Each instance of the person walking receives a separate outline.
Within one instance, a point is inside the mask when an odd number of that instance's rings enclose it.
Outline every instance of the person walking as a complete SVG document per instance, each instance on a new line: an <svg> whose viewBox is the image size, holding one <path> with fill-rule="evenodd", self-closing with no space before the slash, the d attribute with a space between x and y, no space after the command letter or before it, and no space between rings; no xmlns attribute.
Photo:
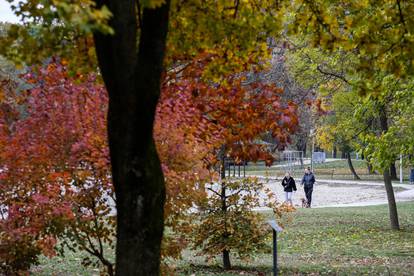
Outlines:
<svg viewBox="0 0 414 276"><path fill-rule="evenodd" d="M297 190L295 181L289 172L287 172L281 183L284 188L285 196L285 201L286 203L290 203L291 207L293 204L292 199L292 195L294 191L296 192Z"/></svg>
<svg viewBox="0 0 414 276"><path fill-rule="evenodd" d="M302 179L301 185L304 185L304 190L306 197L307 202L307 206L305 207L309 208L311 207L312 195L313 190L313 186L315 182L315 178L309 167L306 170L305 168L305 173Z"/></svg>

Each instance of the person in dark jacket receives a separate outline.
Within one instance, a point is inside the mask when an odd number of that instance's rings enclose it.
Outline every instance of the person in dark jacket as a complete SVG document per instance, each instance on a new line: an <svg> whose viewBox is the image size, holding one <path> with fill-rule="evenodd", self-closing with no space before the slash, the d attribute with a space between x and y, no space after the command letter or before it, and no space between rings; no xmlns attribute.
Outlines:
<svg viewBox="0 0 414 276"><path fill-rule="evenodd" d="M307 208L310 208L312 199L313 186L315 182L315 178L309 167L306 170L305 168L305 173L302 179L301 185L304 185L304 191L306 196L307 202Z"/></svg>
<svg viewBox="0 0 414 276"><path fill-rule="evenodd" d="M287 172L281 183L284 188L285 196L285 201L286 203L290 203L290 205L293 205L292 199L292 195L295 190L296 193L297 189L296 187L295 180L291 176L289 172Z"/></svg>

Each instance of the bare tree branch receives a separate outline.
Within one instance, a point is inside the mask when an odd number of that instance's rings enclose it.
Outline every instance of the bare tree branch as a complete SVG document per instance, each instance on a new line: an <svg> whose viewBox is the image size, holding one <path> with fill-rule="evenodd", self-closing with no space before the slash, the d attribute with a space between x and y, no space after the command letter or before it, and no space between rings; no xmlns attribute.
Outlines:
<svg viewBox="0 0 414 276"><path fill-rule="evenodd" d="M338 74L334 72L330 72L326 71L323 70L321 65L319 65L318 64L317 69L321 74L327 75L333 77L334 77L341 80L347 84L351 84L350 83L343 75Z"/></svg>

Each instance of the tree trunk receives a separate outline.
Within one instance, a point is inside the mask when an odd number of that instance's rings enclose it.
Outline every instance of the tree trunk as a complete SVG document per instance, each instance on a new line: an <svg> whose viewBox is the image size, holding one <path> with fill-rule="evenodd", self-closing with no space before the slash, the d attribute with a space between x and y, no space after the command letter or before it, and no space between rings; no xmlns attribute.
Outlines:
<svg viewBox="0 0 414 276"><path fill-rule="evenodd" d="M333 155L332 158L337 158L337 149L334 145L333 151Z"/></svg>
<svg viewBox="0 0 414 276"><path fill-rule="evenodd" d="M393 162L392 164L391 162L390 169L390 178L393 180L399 180L399 178L397 176L397 172L395 164L395 162Z"/></svg>
<svg viewBox="0 0 414 276"><path fill-rule="evenodd" d="M366 161L367 169L368 174L373 174L374 173L373 170L372 166L370 162Z"/></svg>
<svg viewBox="0 0 414 276"><path fill-rule="evenodd" d="M399 223L397 209L392 183L388 170L384 170L383 177L384 175L384 181L387 195L389 210L391 228L395 230L400 230Z"/></svg>
<svg viewBox="0 0 414 276"><path fill-rule="evenodd" d="M303 153L303 157L306 157L306 147L307 137L305 137L299 136L301 134L298 134L298 136L296 143L296 150L304 152Z"/></svg>
<svg viewBox="0 0 414 276"><path fill-rule="evenodd" d="M226 195L225 176L225 149L224 147L222 148L223 152L222 162L221 177L222 182L221 185L221 202L222 206L221 207L221 211L223 212L224 220L224 231L223 236L222 236L224 240L228 239L228 235L226 226L227 218L226 220L227 208L227 203L226 199L227 199ZM227 270L231 269L230 254L229 250L225 249L222 252L223 263L223 267L226 271Z"/></svg>
<svg viewBox="0 0 414 276"><path fill-rule="evenodd" d="M397 208L391 178L389 172L389 168L384 168L383 176L384 178L384 182L386 190L388 202L389 211L391 228L395 230L399 230L399 225ZM384 109L380 111L380 123L382 132L385 133L388 131L388 123L386 114Z"/></svg>
<svg viewBox="0 0 414 276"><path fill-rule="evenodd" d="M341 152L341 159L345 159L346 157L346 152L342 151Z"/></svg>
<svg viewBox="0 0 414 276"><path fill-rule="evenodd" d="M223 268L226 270L230 270L231 268L230 255L228 250L223 250L222 254L223 262Z"/></svg>
<svg viewBox="0 0 414 276"><path fill-rule="evenodd" d="M357 174L354 168L352 163L351 156L350 152L349 152L345 155L347 155L347 159L349 168L351 172L353 175L354 179L360 180L360 178Z"/></svg>
<svg viewBox="0 0 414 276"><path fill-rule="evenodd" d="M137 50L137 23L136 4L135 0L97 0L98 7L106 4L113 14L110 24L115 32L114 36L95 33L94 38L99 65L109 96L108 125L108 135L112 172L112 177L116 195L117 221L116 265L116 275L128 276L145 275L160 275L160 256L163 227L165 192L164 178L153 138L153 125L156 108L160 92L160 85L168 25L169 1L156 9L144 9L142 16L139 45Z"/></svg>
<svg viewBox="0 0 414 276"><path fill-rule="evenodd" d="M296 144L296 148L298 151L302 151L302 155L300 157L300 165L302 169L304 166L304 162L303 158L306 157L306 139L303 139L299 138Z"/></svg>
<svg viewBox="0 0 414 276"><path fill-rule="evenodd" d="M303 157L306 158L307 156L306 152L307 154L307 144L305 143L301 151L303 151Z"/></svg>

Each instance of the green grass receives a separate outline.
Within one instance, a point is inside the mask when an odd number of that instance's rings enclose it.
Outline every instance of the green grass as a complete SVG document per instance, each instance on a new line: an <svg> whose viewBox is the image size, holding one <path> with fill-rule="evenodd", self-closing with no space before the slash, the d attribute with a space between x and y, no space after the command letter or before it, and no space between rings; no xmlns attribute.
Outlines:
<svg viewBox="0 0 414 276"><path fill-rule="evenodd" d="M31 272L30 275L41 276L100 276L100 269L95 267L86 267L82 266L82 261L85 257L89 257L93 261L97 261L97 259L93 257L85 251L78 251L74 252L68 249L65 252L64 256L58 256L51 258L41 256L39 260L40 264L31 268ZM105 257L113 263L114 261L114 251L111 247L106 244L104 244Z"/></svg>
<svg viewBox="0 0 414 276"><path fill-rule="evenodd" d="M292 221L286 224L286 230L279 235L279 259L281 275L390 275L412 275L414 268L414 203L399 204L399 214L402 230L398 231L389 230L388 207L384 206L341 208L307 209L299 209L292 217ZM270 275L272 261L270 253L256 256L248 262L232 258L236 268L232 273L223 274L219 269L220 263L219 259L206 267L202 259L193 256L193 252L186 252L184 260L179 263L181 275L239 275L243 271L245 275Z"/></svg>
<svg viewBox="0 0 414 276"><path fill-rule="evenodd" d="M81 265L81 262L84 257L88 256L88 254L83 252L73 252L66 249L64 257L56 257L52 258L42 257L40 259L40 265L36 266L31 269L31 275L42 276L50 276L54 275L59 276L99 276L99 269L95 269L90 267L86 268Z"/></svg>
<svg viewBox="0 0 414 276"><path fill-rule="evenodd" d="M402 231L392 231L389 226L388 209L387 205L367 207L304 209L299 209L284 222L285 231L279 235L279 260L281 275L413 275L414 267L414 202L398 204L399 217ZM224 273L221 268L220 257L208 263L204 257L197 256L195 251L185 251L182 260L169 263L177 269L177 275L270 275L272 263L271 253L255 255L249 260L240 260L232 255L233 270ZM42 259L42 264L33 270L32 275L98 275L98 271L86 270L80 266L80 253L72 254L64 258Z"/></svg>

